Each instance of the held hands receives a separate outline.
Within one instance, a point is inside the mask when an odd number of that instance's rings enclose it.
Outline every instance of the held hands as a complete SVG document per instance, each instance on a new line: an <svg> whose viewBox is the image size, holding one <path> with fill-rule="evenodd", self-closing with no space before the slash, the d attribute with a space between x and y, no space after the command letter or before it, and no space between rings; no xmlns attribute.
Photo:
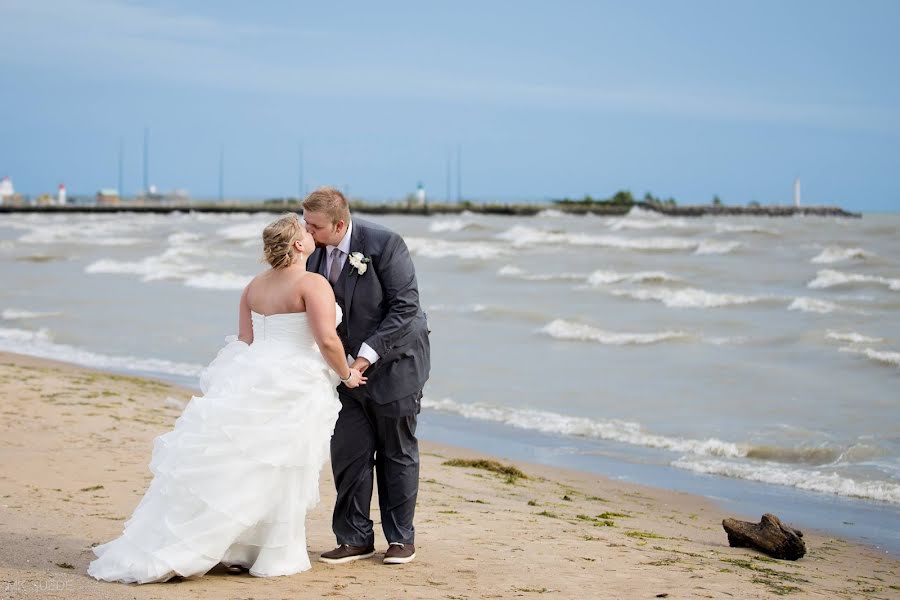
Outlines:
<svg viewBox="0 0 900 600"><path fill-rule="evenodd" d="M350 366L353 369L359 369L360 373L364 373L368 369L371 364L368 359L361 357L357 357Z"/></svg>
<svg viewBox="0 0 900 600"><path fill-rule="evenodd" d="M356 368L350 367L350 376L346 379L341 379L341 382L348 388L355 388L361 385L365 385L367 381L367 378L363 376L360 370Z"/></svg>

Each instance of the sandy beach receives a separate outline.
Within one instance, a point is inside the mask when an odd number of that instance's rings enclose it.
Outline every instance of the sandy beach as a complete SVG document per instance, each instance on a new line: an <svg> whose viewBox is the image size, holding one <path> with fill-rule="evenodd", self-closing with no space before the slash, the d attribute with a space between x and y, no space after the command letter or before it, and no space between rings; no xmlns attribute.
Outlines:
<svg viewBox="0 0 900 600"><path fill-rule="evenodd" d="M730 549L720 522L727 515L758 521L759 515L729 515L704 498L608 480L593 475L495 459L522 472L522 477L448 463L455 459L492 459L465 449L422 443L421 483L416 521L418 560L408 565L391 567L380 564L385 542L376 542L376 557L341 567L314 562L320 552L333 548L329 514L335 496L327 464L321 476L322 503L307 517L313 570L289 577L266 579L229 575L219 567L203 578L136 587L98 582L85 574L93 546L116 537L149 482L148 464L152 439L170 428L193 391L157 381L117 375L0 352L0 395L3 407L0 486L0 573L4 598L393 598L397 597L449 599L527 597L586 598L766 598L781 594L801 598L900 598L900 560L857 544L805 530L808 554L798 562L775 561L748 549ZM377 504L373 503L373 518L378 521Z"/></svg>

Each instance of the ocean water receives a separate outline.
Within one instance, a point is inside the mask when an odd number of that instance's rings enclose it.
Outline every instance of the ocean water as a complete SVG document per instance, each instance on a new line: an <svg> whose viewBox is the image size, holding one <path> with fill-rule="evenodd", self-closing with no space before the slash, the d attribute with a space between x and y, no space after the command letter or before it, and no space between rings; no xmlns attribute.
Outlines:
<svg viewBox="0 0 900 600"><path fill-rule="evenodd" d="M787 511L796 521L865 540L897 553L900 545L900 215L867 215L862 219L802 218L670 218L636 209L623 218L575 217L548 210L535 217L453 216L375 218L403 235L416 263L422 300L432 328L433 371L423 404L422 435L501 454L589 470L647 483L700 492L748 510ZM109 215L0 215L0 349L191 383L237 326L237 298L250 277L262 270L260 233L274 215L126 214Z"/></svg>

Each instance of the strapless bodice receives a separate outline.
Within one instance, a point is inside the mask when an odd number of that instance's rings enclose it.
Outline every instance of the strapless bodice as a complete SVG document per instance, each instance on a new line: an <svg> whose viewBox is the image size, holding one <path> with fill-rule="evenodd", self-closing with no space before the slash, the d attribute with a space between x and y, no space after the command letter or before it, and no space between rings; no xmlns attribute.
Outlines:
<svg viewBox="0 0 900 600"><path fill-rule="evenodd" d="M296 347L308 346L315 341L309 326L306 313L280 313L266 316L255 312L251 312L254 344L261 342L290 344Z"/></svg>
<svg viewBox="0 0 900 600"><path fill-rule="evenodd" d="M269 315L264 315L251 311L254 340L254 345L258 342L285 344L300 348L308 348L311 344L315 344L315 339L310 328L306 312L288 313L280 313ZM336 326L340 323L342 316L341 308L336 305Z"/></svg>

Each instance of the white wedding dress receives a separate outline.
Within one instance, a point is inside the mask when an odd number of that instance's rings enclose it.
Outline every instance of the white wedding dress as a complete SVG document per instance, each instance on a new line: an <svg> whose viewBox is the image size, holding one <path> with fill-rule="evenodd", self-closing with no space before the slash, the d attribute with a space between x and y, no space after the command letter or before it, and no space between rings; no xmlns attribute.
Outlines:
<svg viewBox="0 0 900 600"><path fill-rule="evenodd" d="M336 394L337 375L327 366L314 341L305 312L265 316L252 313L254 342L250 345L232 339L201 375L202 396L192 398L172 430L155 439L150 468L155 477L118 538L93 549L98 558L89 565L88 574L99 580L144 583L163 581L175 576L201 576L219 563L244 566L255 576L287 575L310 569L305 533L305 515L319 501L319 473L329 454L329 443L341 406Z"/></svg>

